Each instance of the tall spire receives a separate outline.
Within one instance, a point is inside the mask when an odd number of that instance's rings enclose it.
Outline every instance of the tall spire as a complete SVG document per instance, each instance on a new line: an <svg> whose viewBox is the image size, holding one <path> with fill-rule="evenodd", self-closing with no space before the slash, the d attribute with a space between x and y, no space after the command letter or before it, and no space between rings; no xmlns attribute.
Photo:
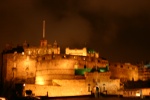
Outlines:
<svg viewBox="0 0 150 100"><path fill-rule="evenodd" d="M43 20L43 40L42 38L40 43L42 47L45 46L43 47L47 46L47 40L45 38L45 20Z"/></svg>
<svg viewBox="0 0 150 100"><path fill-rule="evenodd" d="M43 20L43 38L45 38L45 20Z"/></svg>

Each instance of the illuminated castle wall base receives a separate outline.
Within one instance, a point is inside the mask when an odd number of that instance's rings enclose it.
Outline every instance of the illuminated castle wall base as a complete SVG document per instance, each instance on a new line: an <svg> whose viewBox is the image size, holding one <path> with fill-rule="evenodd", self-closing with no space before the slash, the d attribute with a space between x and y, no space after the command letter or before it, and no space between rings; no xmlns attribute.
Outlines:
<svg viewBox="0 0 150 100"><path fill-rule="evenodd" d="M116 76L120 76L124 74L122 73L116 74L117 70L117 69L124 70L128 79L129 78L137 79L137 73L136 75L137 70L135 66L128 65L128 68L124 67L113 67L113 66L109 68L109 62L105 59L100 58L98 53L97 53L93 51L87 52L86 48L80 49L72 49L66 48L66 54L60 54L60 49L55 41L53 46L47 45L47 41L43 40L40 47L26 47L24 48L24 52L20 53L15 52L13 53L7 53L3 55L3 82L6 87L9 87L16 83L25 83L24 91L27 90L32 90L34 95L37 96L47 96L47 95L51 97L58 96L69 96L90 95L92 91L94 93L96 92L98 88L98 92L105 93L107 90L107 94L117 95L119 89L120 90L121 89L120 84L120 79L116 78ZM134 75L129 74L131 71Z"/></svg>
<svg viewBox="0 0 150 100"><path fill-rule="evenodd" d="M96 85L95 82L91 82L91 86L89 88L89 82L88 84L87 80L83 79L69 80L60 80L54 79L53 81L52 79L53 85L44 85L30 84L26 84L25 89L26 90L32 90L33 94L36 96L47 96L51 97L64 96L76 96L87 95L91 95L91 90L94 94L95 90L96 92L95 87L99 86L97 87L99 87L99 92L100 92L104 93L103 92L107 91L107 94L116 95L118 94L118 91L120 87L119 84L120 86L120 81L119 79L111 80L111 79L100 82ZM105 87L104 85L105 83Z"/></svg>
<svg viewBox="0 0 150 100"><path fill-rule="evenodd" d="M60 48L57 43L56 41L52 44L48 44L48 42L45 38L45 20L43 23L43 37L40 42L40 46L38 47L29 47L26 41L24 42L22 47L24 52L20 53L14 52L15 53L10 52L12 53L5 52L3 55L3 62L2 79L4 86L5 88L6 86L5 92L8 88L12 87L17 83L25 83L24 91L25 93L25 90L32 90L33 94L36 96L48 96L52 97L57 96L69 96L90 95L92 91L94 93L98 88L98 92L102 92L103 93L107 91L107 94L117 94L119 89L121 89L120 84L120 79L116 79L119 78L123 78L121 77L117 77L120 76L124 73L126 73L127 79L138 79L138 77L136 73L138 69L134 66L128 65L128 68L124 67L116 67L112 66L109 71L109 61L100 57L98 52L96 52L93 50L89 50L85 47L81 49L70 49L68 46L66 49L65 54L60 54ZM129 74L131 71L134 75ZM123 73L120 73L120 69L123 72ZM119 71L116 70L119 69Z"/></svg>
<svg viewBox="0 0 150 100"><path fill-rule="evenodd" d="M116 93L116 92L119 88L120 81L118 81L110 79L110 72L105 72L104 70L108 68L105 67L108 65L108 61L100 58L96 58L87 56L83 56L65 55L57 54L37 55L33 55L17 53L13 53L15 54L5 54L4 57L4 73L4 83L8 83L12 84L12 80L13 81L15 81L13 83L25 83L26 85L24 89L25 90L32 90L34 95L39 96L44 96L48 94L48 96L73 96L86 95L90 95L93 90L97 84L95 80L98 78L98 87L102 89L104 83L105 87L108 91L108 93ZM103 68L102 72L98 72L97 74L94 72L87 73L83 71L87 71L92 70L93 66L95 66L95 61L97 61L96 65L101 67L102 68ZM117 88L109 88L112 86L117 86ZM98 74L99 78L97 75Z"/></svg>
<svg viewBox="0 0 150 100"><path fill-rule="evenodd" d="M59 83L58 84L48 85L42 85L30 84L26 84L25 89L26 90L32 90L33 94L35 94L35 96L47 96L51 97L62 96L75 96L86 95L90 95L91 93L92 92L88 92L88 88L86 84L85 86L85 80L51 80L55 83Z"/></svg>

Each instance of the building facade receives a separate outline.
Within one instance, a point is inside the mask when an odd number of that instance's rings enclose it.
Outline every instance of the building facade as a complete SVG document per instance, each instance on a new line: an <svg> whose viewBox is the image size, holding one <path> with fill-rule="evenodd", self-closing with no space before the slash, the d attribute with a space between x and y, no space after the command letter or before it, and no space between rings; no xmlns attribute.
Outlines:
<svg viewBox="0 0 150 100"><path fill-rule="evenodd" d="M7 88L12 87L12 88L16 85L14 84L20 83L25 84L24 91L27 90L32 90L33 94L37 96L43 96L47 95L52 97L57 96L73 96L86 95L90 95L93 90L95 87L96 82L95 75L97 72L98 78L97 76L98 84L99 88L102 88L103 83L109 94L113 93L119 89L120 82L119 79L110 79L111 72L109 70L109 64L108 60L100 58L101 57L91 56L87 56L90 55L86 50L86 48L83 50L86 55L81 55L77 53L78 51L75 48L74 51L77 51L72 54L60 54L60 47L58 46L56 40L52 46L47 44L47 41L43 40L41 42L45 41L43 42L45 43L39 43L42 44L38 47L28 47L26 43L23 44L23 47L24 51L20 52L7 53L3 54L3 85L4 83L7 91ZM109 88L112 87L108 84L116 85L116 88ZM90 86L90 91L89 88L89 84Z"/></svg>
<svg viewBox="0 0 150 100"><path fill-rule="evenodd" d="M119 78L122 82L131 81L135 81L139 80L138 66L136 65L134 65L130 63L110 63L110 66L109 67L112 74L111 77L112 79L117 78Z"/></svg>

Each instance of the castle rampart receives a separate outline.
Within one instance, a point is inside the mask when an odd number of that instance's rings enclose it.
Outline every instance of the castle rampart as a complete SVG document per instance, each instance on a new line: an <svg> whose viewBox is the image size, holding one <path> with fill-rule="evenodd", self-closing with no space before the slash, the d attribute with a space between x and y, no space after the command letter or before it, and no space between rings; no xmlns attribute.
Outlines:
<svg viewBox="0 0 150 100"><path fill-rule="evenodd" d="M134 65L127 63L117 63L113 64L110 64L110 68L111 74L112 72L111 78L118 78L122 80L120 81L127 81L128 80L133 81L137 81L138 79L138 67L135 65Z"/></svg>

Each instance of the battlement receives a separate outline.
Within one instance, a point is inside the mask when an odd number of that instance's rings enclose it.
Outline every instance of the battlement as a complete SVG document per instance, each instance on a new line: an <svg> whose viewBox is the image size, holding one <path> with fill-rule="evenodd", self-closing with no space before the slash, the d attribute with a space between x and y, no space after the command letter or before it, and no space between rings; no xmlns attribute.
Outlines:
<svg viewBox="0 0 150 100"><path fill-rule="evenodd" d="M120 81L125 81L129 80L132 81L130 80L134 81L132 80L137 81L139 79L138 76L138 67L135 65L128 63L116 63L114 64L110 64L110 71L113 73L111 77L114 78L118 78L122 80Z"/></svg>
<svg viewBox="0 0 150 100"><path fill-rule="evenodd" d="M24 48L24 53L27 55L40 55L53 54L60 54L60 47L27 47L29 48Z"/></svg>
<svg viewBox="0 0 150 100"><path fill-rule="evenodd" d="M65 51L66 53L64 54L69 55L74 55L83 56L87 56L87 49L85 47L82 49L70 49L68 46Z"/></svg>
<svg viewBox="0 0 150 100"><path fill-rule="evenodd" d="M81 49L76 49L78 48L72 49L71 50L68 46L65 50L65 54L67 55L71 55L84 56L88 56L92 57L99 58L99 53L98 53L93 50L87 50L87 48L85 47Z"/></svg>

